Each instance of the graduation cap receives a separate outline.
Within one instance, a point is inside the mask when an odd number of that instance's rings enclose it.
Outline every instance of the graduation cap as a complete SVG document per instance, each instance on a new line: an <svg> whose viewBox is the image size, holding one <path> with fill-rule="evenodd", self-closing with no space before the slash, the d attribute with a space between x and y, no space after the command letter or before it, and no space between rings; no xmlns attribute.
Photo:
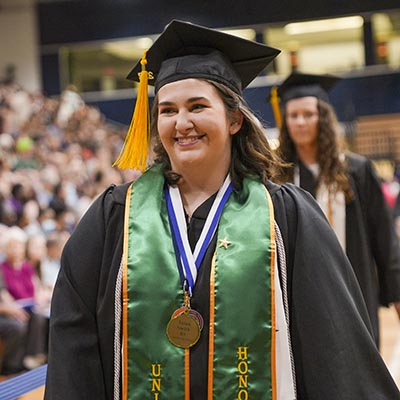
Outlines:
<svg viewBox="0 0 400 400"><path fill-rule="evenodd" d="M165 29L130 72L126 78L139 82L139 86L135 109L131 124L123 147L119 156L113 164L123 168L145 170L148 152L149 128L148 97L148 84L154 85L156 94L163 85L188 78L206 79L224 84L235 92L241 94L243 89L281 52L277 49L216 30L174 19Z"/></svg>
<svg viewBox="0 0 400 400"><path fill-rule="evenodd" d="M297 72L294 72L283 81L279 87L273 87L271 90L270 99L273 109L276 122L279 128L281 125L281 120L279 104L285 105L290 100L298 98L307 97L311 96L329 102L328 93L338 81L340 78L330 74L320 75L305 74Z"/></svg>

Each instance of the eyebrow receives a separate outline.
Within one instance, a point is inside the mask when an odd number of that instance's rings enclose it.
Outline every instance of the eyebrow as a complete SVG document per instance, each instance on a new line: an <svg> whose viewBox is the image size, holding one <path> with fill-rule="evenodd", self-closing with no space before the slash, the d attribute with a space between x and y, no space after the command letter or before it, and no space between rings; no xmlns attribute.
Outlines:
<svg viewBox="0 0 400 400"><path fill-rule="evenodd" d="M186 100L187 103L191 103L196 102L201 100L205 100L207 101L209 100L205 97L200 96L198 97L193 97ZM171 101L163 101L158 103L159 106L165 106L172 105L175 103Z"/></svg>

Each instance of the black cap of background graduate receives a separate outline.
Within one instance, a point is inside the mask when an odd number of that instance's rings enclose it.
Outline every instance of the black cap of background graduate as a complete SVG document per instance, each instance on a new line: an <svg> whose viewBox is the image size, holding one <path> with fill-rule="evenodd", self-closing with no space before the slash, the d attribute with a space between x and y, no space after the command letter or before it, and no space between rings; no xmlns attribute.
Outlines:
<svg viewBox="0 0 400 400"><path fill-rule="evenodd" d="M239 94L280 52L280 50L213 29L177 20L172 20L147 52L147 62L146 69L153 74L156 93L164 84L188 78L208 79L225 84ZM141 70L141 65L139 61L126 78L138 81L138 74Z"/></svg>
<svg viewBox="0 0 400 400"><path fill-rule="evenodd" d="M290 75L278 88L278 96L283 104L292 99L311 96L329 102L328 93L339 80L339 78L335 76L326 74L322 75L303 74L296 72Z"/></svg>
<svg viewBox="0 0 400 400"><path fill-rule="evenodd" d="M310 96L329 102L328 93L339 80L340 78L329 74L321 75L304 74L297 72L293 72L278 87L272 87L270 95L270 99L277 127L281 127L282 120L280 107L290 100Z"/></svg>
<svg viewBox="0 0 400 400"><path fill-rule="evenodd" d="M235 92L241 94L243 89L281 52L277 49L232 35L183 21L173 20L165 29L127 76L129 80L139 81L138 93L133 117L122 149L114 165L124 169L130 168L142 171L146 168L149 144L149 127L148 84L154 85L156 94L162 86L169 83L191 78L205 79L224 84Z"/></svg>

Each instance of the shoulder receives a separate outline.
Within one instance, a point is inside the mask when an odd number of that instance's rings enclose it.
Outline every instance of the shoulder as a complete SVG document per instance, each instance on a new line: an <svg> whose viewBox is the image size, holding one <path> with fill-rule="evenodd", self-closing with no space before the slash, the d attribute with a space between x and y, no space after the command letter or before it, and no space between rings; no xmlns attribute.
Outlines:
<svg viewBox="0 0 400 400"><path fill-rule="evenodd" d="M349 175L352 179L356 189L359 195L370 197L370 195L376 195L381 196L381 181L371 161L367 157L349 152L350 153L346 153L346 161ZM363 192L366 195L362 195Z"/></svg>
<svg viewBox="0 0 400 400"><path fill-rule="evenodd" d="M365 174L367 172L373 172L373 166L371 161L366 157L359 154L357 154L350 152L346 152L345 154L345 158L348 170L350 174L355 175Z"/></svg>
<svg viewBox="0 0 400 400"><path fill-rule="evenodd" d="M357 166L364 165L369 162L368 158L362 155L348 151L345 153L345 157L347 161L349 164Z"/></svg>
<svg viewBox="0 0 400 400"><path fill-rule="evenodd" d="M118 185L111 185L100 194L93 202L79 222L64 248L64 253L68 254L69 251L73 257L80 248L83 242L86 247L95 246L102 247L104 242L108 236L108 232L113 231L115 237L115 230L120 228L124 221L125 199L130 183Z"/></svg>
<svg viewBox="0 0 400 400"><path fill-rule="evenodd" d="M85 214L82 219L84 221L88 219L92 219L94 215L96 218L103 217L100 219L108 220L112 214L119 210L121 211L124 210L126 198L126 196L128 189L131 184L130 182L118 185L112 184L101 193L93 202Z"/></svg>
<svg viewBox="0 0 400 400"><path fill-rule="evenodd" d="M266 186L269 193L270 193L275 209L280 209L285 210L285 213L301 212L321 214L321 210L317 203L310 193L299 187L291 183L279 185L269 181Z"/></svg>
<svg viewBox="0 0 400 400"><path fill-rule="evenodd" d="M106 193L107 195L112 196L112 200L116 203L122 205L124 205L127 192L132 183L133 182L129 182L118 185L111 185L108 189L107 187Z"/></svg>
<svg viewBox="0 0 400 400"><path fill-rule="evenodd" d="M306 191L290 183L281 185L277 185L273 183L267 183L267 189L271 196L274 209L274 218L281 231L287 250L287 255L290 260L289 254L294 252L295 247L301 242L305 249L312 242L304 241L306 237L320 235L319 237L330 238L326 240L334 240L334 234L325 216L320 207L313 197Z"/></svg>
<svg viewBox="0 0 400 400"><path fill-rule="evenodd" d="M124 206L127 192L132 182L128 182L118 185L114 185L116 184L111 185L103 192L102 196L104 197L104 201L109 204L120 205Z"/></svg>

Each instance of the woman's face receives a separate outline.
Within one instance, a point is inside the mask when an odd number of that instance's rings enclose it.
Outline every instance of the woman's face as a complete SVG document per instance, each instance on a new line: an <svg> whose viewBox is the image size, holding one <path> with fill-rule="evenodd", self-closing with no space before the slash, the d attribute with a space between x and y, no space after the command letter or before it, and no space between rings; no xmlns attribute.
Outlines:
<svg viewBox="0 0 400 400"><path fill-rule="evenodd" d="M18 266L25 260L26 256L26 243L16 238L10 238L7 244L6 251L6 259L9 264L14 267L14 266Z"/></svg>
<svg viewBox="0 0 400 400"><path fill-rule="evenodd" d="M314 147L317 145L319 116L318 109L318 101L316 97L309 96L290 100L286 104L286 122L289 134L296 147L301 147L308 146Z"/></svg>
<svg viewBox="0 0 400 400"><path fill-rule="evenodd" d="M242 122L242 115L239 111L228 118L226 107L214 86L207 82L196 79L187 79L167 84L158 91L158 117L157 126L160 139L170 159L172 168L175 172L183 174L190 169L196 168L198 172L207 174L216 169L222 168L228 171L231 159L231 137L240 130Z"/></svg>

